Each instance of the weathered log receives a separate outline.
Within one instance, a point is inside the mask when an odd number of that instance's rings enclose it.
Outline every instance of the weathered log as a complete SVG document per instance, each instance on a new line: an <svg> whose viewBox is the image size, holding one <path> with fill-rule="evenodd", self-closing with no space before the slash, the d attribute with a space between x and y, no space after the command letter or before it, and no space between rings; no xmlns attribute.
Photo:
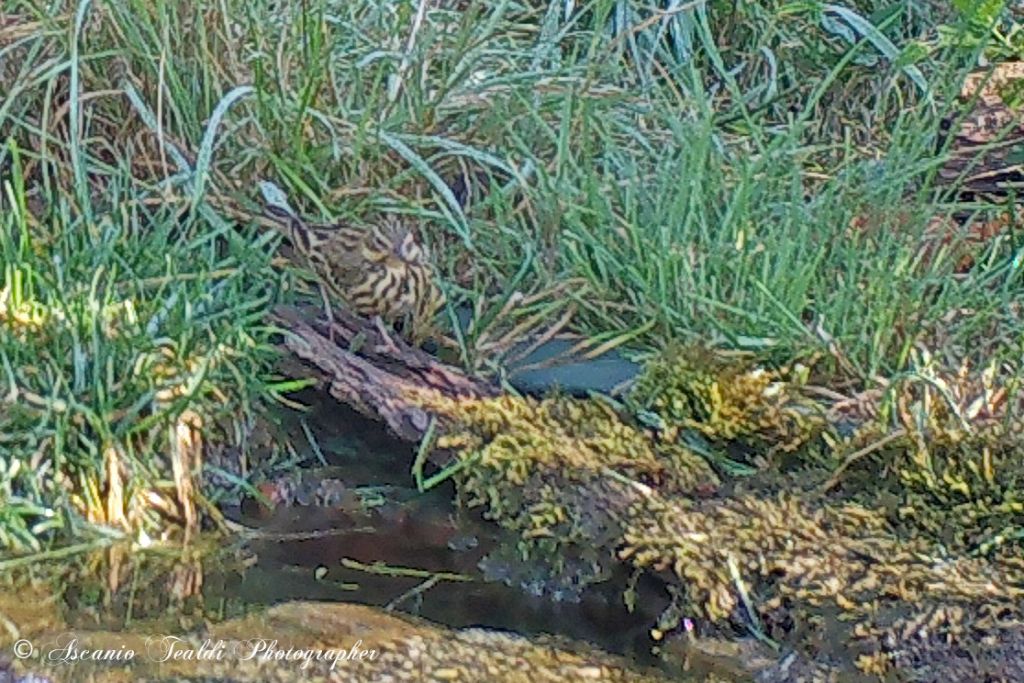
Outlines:
<svg viewBox="0 0 1024 683"><path fill-rule="evenodd" d="M370 418L384 422L395 435L404 440L417 441L423 438L433 416L442 419L417 404L413 398L432 391L450 398L480 398L496 396L501 392L494 385L468 376L459 370L443 363L424 351L410 346L401 339L386 332L383 326L339 310L333 311L333 321L326 320L322 310L281 306L274 309L274 318L286 330L284 345L308 368L315 371L332 396Z"/></svg>

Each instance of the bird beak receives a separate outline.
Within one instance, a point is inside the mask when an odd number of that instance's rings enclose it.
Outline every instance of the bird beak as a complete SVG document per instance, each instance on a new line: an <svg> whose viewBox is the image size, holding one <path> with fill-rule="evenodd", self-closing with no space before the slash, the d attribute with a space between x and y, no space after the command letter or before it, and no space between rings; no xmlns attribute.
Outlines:
<svg viewBox="0 0 1024 683"><path fill-rule="evenodd" d="M412 238L411 234L403 231L395 235L393 242L393 252L395 256L404 262L408 261L406 245Z"/></svg>

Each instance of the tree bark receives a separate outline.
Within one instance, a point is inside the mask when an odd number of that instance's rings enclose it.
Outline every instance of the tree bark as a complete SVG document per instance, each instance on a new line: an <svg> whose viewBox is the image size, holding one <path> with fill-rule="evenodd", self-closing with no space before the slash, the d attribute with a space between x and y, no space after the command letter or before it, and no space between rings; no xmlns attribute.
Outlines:
<svg viewBox="0 0 1024 683"><path fill-rule="evenodd" d="M351 406L369 418L384 422L395 435L404 440L416 442L423 438L434 416L443 427L444 416L432 414L414 401L415 396L432 391L451 398L468 399L498 396L500 392L493 384L476 379L387 333L383 325L337 310L333 312L333 321L326 321L321 312L280 305L274 311L274 318L285 329L284 345L309 369L314 371L334 398Z"/></svg>

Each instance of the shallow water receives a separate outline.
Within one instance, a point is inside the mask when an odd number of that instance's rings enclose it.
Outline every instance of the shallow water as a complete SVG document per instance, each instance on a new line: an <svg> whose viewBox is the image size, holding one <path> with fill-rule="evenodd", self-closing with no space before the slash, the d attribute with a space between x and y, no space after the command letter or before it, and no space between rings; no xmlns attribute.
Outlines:
<svg viewBox="0 0 1024 683"><path fill-rule="evenodd" d="M481 626L509 630L526 635L546 633L585 641L613 653L627 655L639 662L654 663L649 630L668 599L656 582L641 583L643 608L631 614L623 604L624 573L578 595L554 595L538 583L531 584L491 553L500 545L516 540L471 511L460 510L453 502L455 495L450 482L424 494L416 491L409 469L414 456L412 447L389 436L380 426L333 402L321 400L302 418L318 443L303 448L310 457L318 449L328 467L308 472L299 489L312 489L321 475L344 482L331 506L279 506L272 512L251 504L224 509L227 517L256 531L253 537L239 543L255 560L243 574L230 573L206 578L207 585L217 584L215 597L258 605L296 599L337 600L392 608L453 627ZM355 565L343 566L344 560L366 565L381 563L391 570L457 574L468 581L442 580L419 592L427 576L379 575ZM280 415L284 426L300 417L289 411Z"/></svg>
<svg viewBox="0 0 1024 683"><path fill-rule="evenodd" d="M529 636L548 634L567 648L584 653L593 647L624 656L642 668L658 664L648 631L667 601L662 586L643 580L637 588L643 608L630 614L622 600L627 576L617 575L577 596L556 596L525 583L512 562L506 568L490 554L510 541L502 530L453 504L454 490L450 482L424 494L415 490L409 470L411 448L345 408L321 399L305 416L288 410L279 415L283 433L314 435L315 444L302 447L326 466L308 470L299 491L326 477L340 481L332 506L278 506L273 512L250 501L223 509L227 518L247 528L227 545L196 547L191 552L135 551L126 546L109 547L92 555L6 577L7 589L0 589L0 612L25 633L52 634L73 630L160 634L202 632L207 624L244 615L256 609L288 601L332 601L370 605L421 617L448 627L487 627ZM508 581L488 580L507 575Z"/></svg>

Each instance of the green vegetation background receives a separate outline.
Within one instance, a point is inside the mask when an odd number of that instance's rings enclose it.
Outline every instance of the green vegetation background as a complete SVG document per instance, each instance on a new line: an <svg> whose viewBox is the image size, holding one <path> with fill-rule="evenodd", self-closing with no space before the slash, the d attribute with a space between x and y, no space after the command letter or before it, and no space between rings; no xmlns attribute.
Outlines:
<svg viewBox="0 0 1024 683"><path fill-rule="evenodd" d="M275 331L265 321L269 306L293 296L292 277L272 263L278 239L254 226L257 179L276 181L310 215L336 218L380 205L417 215L446 281L449 328L459 303L476 306L480 323L458 339L463 363L479 368L482 330L573 314L572 325L600 342L627 339L638 348L658 349L672 339L753 351L766 362L786 362L824 351L836 380L862 386L908 371L916 348L926 348L948 366L1000 364L1003 374L1017 371L1021 349L1019 238L1012 233L991 242L965 273L946 250L923 258L920 243L930 217L964 209L936 190L936 171L946 158L938 137L941 118L960 113L955 100L963 76L982 61L1017 58L1020 28L1002 2L672 2L658 6L623 0L585 2L308 0L190 3L114 0L73 3L2 0L0 37L0 547L33 551L58 539L100 537L114 532L81 516L82 509L101 509L111 461L130 471L128 497L172 486L169 459L183 414L201 420L207 443L235 444L259 410L295 386L273 374ZM871 231L849 227L870 208ZM158 529L158 513L149 511L139 528ZM514 290L536 296L510 302Z"/></svg>

